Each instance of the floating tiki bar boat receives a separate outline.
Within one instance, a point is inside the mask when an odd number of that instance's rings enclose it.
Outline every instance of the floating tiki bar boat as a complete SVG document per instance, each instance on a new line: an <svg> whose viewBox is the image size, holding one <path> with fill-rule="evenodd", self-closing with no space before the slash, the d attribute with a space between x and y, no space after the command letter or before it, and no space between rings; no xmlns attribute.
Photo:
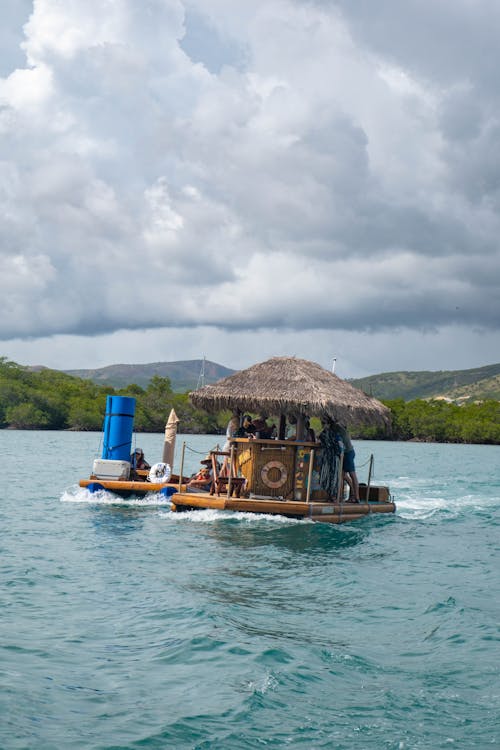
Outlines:
<svg viewBox="0 0 500 750"><path fill-rule="evenodd" d="M374 485L371 480L371 460L367 482L359 487L359 503L345 502L341 454L336 465L327 467L326 474L336 477L336 483L324 483L326 448L322 443L303 439L305 434L305 419L313 416L347 425L363 423L387 429L389 425L389 410L380 403L316 364L295 358L276 357L237 373L212 385L208 385L190 394L194 406L214 412L229 408L235 413L252 412L280 415L277 439L238 437L230 439L230 451L212 451L212 484L209 492L194 492L180 489L172 498L172 510L215 509L281 515L333 523L355 520L372 513L393 513L395 509L388 487ZM297 415L297 440L285 440L286 415ZM223 457L227 466L225 476L221 476L219 463Z"/></svg>
<svg viewBox="0 0 500 750"><path fill-rule="evenodd" d="M78 483L90 491L106 490L122 496L160 493L170 498L172 511L212 509L279 515L333 523L355 520L372 513L393 513L395 509L388 487L372 484L372 459L366 483L359 484L359 502L347 502L344 496L343 456L341 452L334 455L321 435L318 442L306 439L306 418L319 417L327 424L333 422L345 425L369 424L385 430L389 427L389 410L380 403L316 364L296 358L276 357L237 373L214 384L205 386L190 394L190 399L196 407L215 412L228 409L241 416L245 412L279 415L279 427L276 438L252 437L234 437L229 440L229 450L210 450L212 469L209 491L202 491L192 486L184 475L184 444L179 474L171 474L178 420L173 409L166 426L162 460L148 471L135 468L130 461L135 398L108 396L104 426L102 458L95 460L91 477ZM285 439L286 416L296 416L296 439Z"/></svg>

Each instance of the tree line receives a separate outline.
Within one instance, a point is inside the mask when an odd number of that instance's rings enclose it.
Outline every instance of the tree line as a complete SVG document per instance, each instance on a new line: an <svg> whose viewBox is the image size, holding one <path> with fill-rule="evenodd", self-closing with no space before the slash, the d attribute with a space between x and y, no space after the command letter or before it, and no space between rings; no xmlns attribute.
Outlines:
<svg viewBox="0 0 500 750"><path fill-rule="evenodd" d="M0 428L99 431L103 425L107 395L131 396L136 399L134 429L139 432L162 432L171 409L174 408L180 420L180 428L187 433L218 433L221 427L216 417L196 409L190 403L187 394L174 393L169 378L154 376L146 388L133 384L117 389L109 386L101 385L54 370L31 371L5 358L0 358Z"/></svg>
<svg viewBox="0 0 500 750"><path fill-rule="evenodd" d="M163 432L170 409L174 408L180 420L179 430L185 433L219 434L224 431L228 418L227 411L213 416L193 407L186 394L173 393L169 378L154 376L146 388L134 384L118 389L101 385L54 370L31 371L0 356L0 428L25 429L74 430L102 430L107 395L133 396L136 400L134 429L139 432ZM500 444L500 401L492 400L458 406L441 400L415 400L407 402L401 399L383 401L391 410L392 426L391 434L382 432L377 428L364 427L352 431L353 437L368 439L415 440L439 442ZM317 433L320 428L319 420L311 420Z"/></svg>

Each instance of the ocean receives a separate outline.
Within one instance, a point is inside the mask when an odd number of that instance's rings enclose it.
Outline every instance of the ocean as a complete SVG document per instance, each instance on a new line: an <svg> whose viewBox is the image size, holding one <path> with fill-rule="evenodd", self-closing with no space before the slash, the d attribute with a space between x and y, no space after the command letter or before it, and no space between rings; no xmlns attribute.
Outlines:
<svg viewBox="0 0 500 750"><path fill-rule="evenodd" d="M273 517L207 511L173 514L164 498L122 501L103 493L91 495L77 486L78 479L88 476L101 447L99 433L0 431L0 447L4 462L0 496L1 602L0 631L0 749L5 750L232 749L285 748L356 750L484 749L500 747L500 532L500 447L355 441L357 470L364 481L371 452L375 457L375 482L389 485L398 508L395 515L377 515L339 526ZM186 471L195 471L203 454L217 442L215 436L177 436L177 456L186 440ZM149 434L136 437L151 464L161 458L162 436Z"/></svg>

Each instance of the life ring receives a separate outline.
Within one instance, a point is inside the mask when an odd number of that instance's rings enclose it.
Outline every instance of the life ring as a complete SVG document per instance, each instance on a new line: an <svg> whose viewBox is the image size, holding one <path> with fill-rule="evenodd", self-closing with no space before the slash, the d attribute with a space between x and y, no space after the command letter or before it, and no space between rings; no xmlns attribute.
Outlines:
<svg viewBox="0 0 500 750"><path fill-rule="evenodd" d="M150 470L148 476L148 481L154 483L165 483L169 481L171 476L171 468L169 464L160 462L153 465Z"/></svg>
<svg viewBox="0 0 500 750"><path fill-rule="evenodd" d="M287 470L284 464L279 461L270 461L264 465L261 471L261 478L266 486L273 489L277 489L281 487L286 483L288 476ZM273 481L269 477L269 473L273 468L280 472L279 478Z"/></svg>

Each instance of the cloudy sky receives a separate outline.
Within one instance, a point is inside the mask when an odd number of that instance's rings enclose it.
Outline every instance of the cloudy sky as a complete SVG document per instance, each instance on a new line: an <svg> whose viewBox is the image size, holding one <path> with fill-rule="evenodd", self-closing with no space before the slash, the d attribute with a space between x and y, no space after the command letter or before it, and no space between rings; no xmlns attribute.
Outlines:
<svg viewBox="0 0 500 750"><path fill-rule="evenodd" d="M337 373L346 378L399 369L460 369L500 362L500 4L495 0L77 0L2 0L0 7L0 354L21 363L68 368L206 357L236 369L280 353L309 358L327 367L337 357Z"/></svg>

